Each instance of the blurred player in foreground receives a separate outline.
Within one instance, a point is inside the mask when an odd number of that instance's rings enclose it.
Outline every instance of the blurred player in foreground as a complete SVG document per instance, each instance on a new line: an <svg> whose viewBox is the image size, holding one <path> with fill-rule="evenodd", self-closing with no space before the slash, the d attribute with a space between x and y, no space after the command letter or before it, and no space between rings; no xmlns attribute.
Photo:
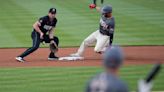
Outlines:
<svg viewBox="0 0 164 92"><path fill-rule="evenodd" d="M120 47L116 46L112 46L111 48L108 48L104 55L103 64L105 71L95 76L91 79L87 85L86 92L129 92L127 85L119 78L119 71L121 67L124 60L124 56L122 50L121 51ZM138 92L151 92L152 87L152 83L151 82L147 82L144 80L139 80L138 87Z"/></svg>
<svg viewBox="0 0 164 92"><path fill-rule="evenodd" d="M90 80L87 87L86 92L129 92L128 89L127 85L120 79L118 73L119 75L119 70L122 64L124 59L122 51L119 47L115 46L114 48L114 46L109 49L108 48L104 55L104 60L103 60L105 71L97 75Z"/></svg>

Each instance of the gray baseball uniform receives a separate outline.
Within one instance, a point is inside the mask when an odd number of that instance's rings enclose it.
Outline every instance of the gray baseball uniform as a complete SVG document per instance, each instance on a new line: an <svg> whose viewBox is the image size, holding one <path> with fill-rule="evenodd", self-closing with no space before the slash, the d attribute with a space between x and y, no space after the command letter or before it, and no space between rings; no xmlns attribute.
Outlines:
<svg viewBox="0 0 164 92"><path fill-rule="evenodd" d="M102 34L110 36L113 35L114 31L115 25L114 17L110 18L105 18L107 17L102 16L100 20L100 33L102 33Z"/></svg>
<svg viewBox="0 0 164 92"><path fill-rule="evenodd" d="M103 72L103 73L98 74L98 75L93 78L92 78L87 87L86 92L128 92L128 88L126 84L116 76L110 73Z"/></svg>

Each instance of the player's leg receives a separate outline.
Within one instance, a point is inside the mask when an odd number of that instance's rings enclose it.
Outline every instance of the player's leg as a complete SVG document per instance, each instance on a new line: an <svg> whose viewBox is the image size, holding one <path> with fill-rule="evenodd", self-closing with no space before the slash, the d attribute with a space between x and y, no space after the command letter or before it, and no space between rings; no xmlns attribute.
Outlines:
<svg viewBox="0 0 164 92"><path fill-rule="evenodd" d="M56 56L56 52L50 52L48 59L49 60L57 60L59 58ZM48 35L47 35L43 38L46 38L44 40L46 43L50 43L50 40ZM58 47L59 41L58 37L54 36L54 41Z"/></svg>
<svg viewBox="0 0 164 92"><path fill-rule="evenodd" d="M110 38L107 42L106 44L105 42L105 46L102 51L105 52L107 48L111 47L110 44L111 46L110 41L111 40L113 40L113 37L109 36ZM112 34L112 36L113 36L113 35Z"/></svg>
<svg viewBox="0 0 164 92"><path fill-rule="evenodd" d="M23 62L24 61L23 58L30 54L39 48L40 42L40 34L35 31L33 31L31 36L32 36L33 43L32 47L31 47L28 49L23 53L17 57L16 58L18 61Z"/></svg>
<svg viewBox="0 0 164 92"><path fill-rule="evenodd" d="M103 47L102 52L104 52L108 49L106 48L109 48L110 44L109 46L109 39L105 44L104 49Z"/></svg>
<svg viewBox="0 0 164 92"><path fill-rule="evenodd" d="M50 52L48 59L49 60L57 60L59 57L56 56L56 52ZM58 37L55 37L54 35L54 41L58 47L59 41Z"/></svg>
<svg viewBox="0 0 164 92"><path fill-rule="evenodd" d="M98 53L102 53L107 45L108 42L109 44L109 36L103 35L99 32L99 35L96 37L97 41L96 45L94 49L95 52Z"/></svg>
<svg viewBox="0 0 164 92"><path fill-rule="evenodd" d="M72 56L82 56L84 52L86 47L89 46L93 45L96 41L96 37L98 33L96 30L95 32L94 32L90 35L81 43L80 47L77 52L78 53L72 54L70 55Z"/></svg>

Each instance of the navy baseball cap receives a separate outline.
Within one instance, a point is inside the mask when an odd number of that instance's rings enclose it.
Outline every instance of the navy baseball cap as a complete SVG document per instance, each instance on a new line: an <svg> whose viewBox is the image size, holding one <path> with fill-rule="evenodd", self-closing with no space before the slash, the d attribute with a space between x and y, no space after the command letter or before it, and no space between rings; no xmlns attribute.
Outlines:
<svg viewBox="0 0 164 92"><path fill-rule="evenodd" d="M122 65L124 58L124 56L122 50L119 46L112 46L112 47L107 49L104 55L104 66L107 68L118 68Z"/></svg>
<svg viewBox="0 0 164 92"><path fill-rule="evenodd" d="M49 11L49 13L54 14L56 14L56 10L57 12L56 8L50 8Z"/></svg>

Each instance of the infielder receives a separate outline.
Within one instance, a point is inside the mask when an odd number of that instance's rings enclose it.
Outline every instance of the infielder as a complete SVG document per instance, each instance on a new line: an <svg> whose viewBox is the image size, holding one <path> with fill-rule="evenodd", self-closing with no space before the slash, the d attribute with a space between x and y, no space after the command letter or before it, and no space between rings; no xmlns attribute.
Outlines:
<svg viewBox="0 0 164 92"><path fill-rule="evenodd" d="M59 43L59 41L58 37L54 36L54 29L56 26L57 20L55 16L56 14L56 9L54 8L50 8L47 16L46 16L39 18L39 20L34 23L33 26L33 30L31 35L33 42L33 43L32 47L28 49L20 55L16 57L16 60L20 62L24 62L25 61L24 58L25 57L38 49L41 42L49 43L52 44L56 44L57 47ZM54 54L56 53L51 51L49 55L48 60L55 60L59 58Z"/></svg>
<svg viewBox="0 0 164 92"><path fill-rule="evenodd" d="M96 53L100 53L104 52L107 46L112 45L113 38L115 25L115 21L113 16L112 15L112 7L111 5L107 5L101 8L103 9L100 9L100 7L95 7L97 6L92 4L91 3L90 8L96 8L97 10L97 11L101 12L100 24L99 29L91 34L82 42L80 47L76 53L69 55L71 56L78 57L82 56L86 47L92 45L96 42L96 44L94 50Z"/></svg>
<svg viewBox="0 0 164 92"><path fill-rule="evenodd" d="M127 84L122 81L119 77L118 74L121 66L123 62L123 56L122 52L120 48L116 46L113 46L109 49L107 49L104 55L104 61L103 59L104 63L103 61L104 64L103 64L105 71L93 77L89 82L86 89L86 92L129 92Z"/></svg>

